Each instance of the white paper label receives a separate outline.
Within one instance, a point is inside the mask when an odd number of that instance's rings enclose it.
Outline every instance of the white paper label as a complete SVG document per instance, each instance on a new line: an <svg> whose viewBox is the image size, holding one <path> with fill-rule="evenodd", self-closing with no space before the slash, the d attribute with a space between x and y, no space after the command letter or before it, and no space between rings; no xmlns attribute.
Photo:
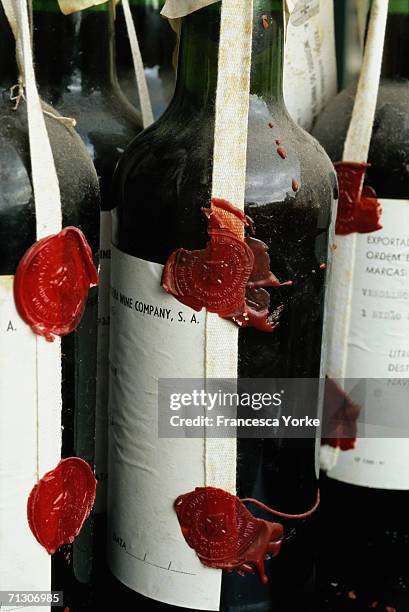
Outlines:
<svg viewBox="0 0 409 612"><path fill-rule="evenodd" d="M0 591L25 590L51 590L51 558L45 550L36 540L30 530L27 519L27 500L32 488L36 483L39 466L38 445L39 427L37 407L37 338L19 316L15 307L13 293L13 276L0 276ZM50 610L49 606L33 608L23 608L43 612Z"/></svg>
<svg viewBox="0 0 409 612"><path fill-rule="evenodd" d="M357 244L352 301L352 311L348 342L346 378L368 378L365 396L365 410L387 410L392 403L394 379L409 378L409 201L399 200L381 200L383 212L381 220L384 229L373 233L357 235ZM409 486L409 440L405 438L392 438L388 429L377 426L376 430L366 426L369 434L383 436L378 438L368 437L358 439L356 449L340 453L336 465L328 474L333 478L352 484L378 488L408 490Z"/></svg>
<svg viewBox="0 0 409 612"><path fill-rule="evenodd" d="M108 465L107 457L108 449L108 419L107 415L109 376L109 337L110 305L109 298L110 284L111 240L112 226L111 211L101 211L100 222L99 280L98 293L98 332L96 410L95 451L96 478L98 482L95 508L95 512L100 513L106 512Z"/></svg>
<svg viewBox="0 0 409 612"><path fill-rule="evenodd" d="M158 395L158 378L204 378L204 332L205 312L196 313L178 302L161 288L162 266L127 255L112 247L110 363L108 517L109 525L108 553L110 566L115 576L130 588L153 599L177 606L198 609L219 610L221 571L205 567L184 540L173 505L178 496L205 484L204 443L202 439L158 439L157 427Z"/></svg>
<svg viewBox="0 0 409 612"><path fill-rule="evenodd" d="M337 76L335 46L333 0L315 0L311 1L299 0L295 5L288 24L285 51L284 74L284 97L289 113L296 122L307 130L311 128L314 120L337 92Z"/></svg>

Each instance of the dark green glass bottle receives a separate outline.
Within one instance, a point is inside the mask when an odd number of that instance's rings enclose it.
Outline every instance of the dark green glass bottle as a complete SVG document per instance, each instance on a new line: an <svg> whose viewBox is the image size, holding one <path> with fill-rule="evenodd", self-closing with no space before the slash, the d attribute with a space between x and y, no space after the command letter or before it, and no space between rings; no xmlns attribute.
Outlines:
<svg viewBox="0 0 409 612"><path fill-rule="evenodd" d="M76 128L84 142L94 162L100 180L103 210L109 210L113 207L111 187L112 175L119 156L130 141L142 128L140 115L120 90L117 77L114 24L108 2L68 15L62 14L55 0L34 0L33 6L34 34L33 39L37 78L40 93L45 101L58 109L61 114L76 119Z"/></svg>
<svg viewBox="0 0 409 612"><path fill-rule="evenodd" d="M39 89L43 99L58 109L63 115L75 118L76 127L92 158L99 178L101 191L101 226L98 334L98 372L96 426L96 474L98 482L95 520L96 538L105 541L107 434L108 367L109 338L109 296L111 209L115 207L114 196L112 192L112 176L119 158L129 143L142 128L141 118L139 113L126 97L119 86L116 68L121 66L121 55L117 61L114 17L112 3L108 2L68 15L62 14L56 0L35 0L33 4L34 34L34 49Z"/></svg>
<svg viewBox="0 0 409 612"><path fill-rule="evenodd" d="M32 184L26 101L21 99L18 107L14 109L15 101L10 100L10 88L17 84L18 78L15 56L15 42L1 6L0 8L0 199L0 278L14 275L19 261L36 240L36 217ZM83 318L76 330L62 338L62 360L61 458L81 457L94 469L96 349L97 323L97 289L93 288L90 292ZM96 264L98 260L100 205L98 181L94 167L85 147L74 129L68 127L56 117L47 114L45 119L60 185L63 227L74 226L82 230L90 246ZM92 517L86 521L80 534L73 544L62 546L53 556L51 562L51 589L64 592L64 605L72 610L90 610L91 596L92 551L91 546L92 522ZM20 351L18 341L8 359L16 366L16 386L30 384L29 379L35 378L35 371L27 373L27 380L21 380L19 363L27 363L28 356ZM26 554L16 576L16 582L3 588L20 590L23 585L18 583L18 576L33 576L33 560ZM29 406L17 405L12 393L8 400L10 409L19 411L24 421ZM10 429L7 433L19 447L24 439L22 431ZM16 483L13 493L20 500L22 481ZM16 555L26 553L18 548L19 534L15 533ZM56 111L44 103L45 110L56 115ZM2 499L0 506L4 501L5 488L1 482ZM12 475L17 481L20 467L16 466L16 473ZM28 530L26 520L20 531ZM18 318L20 329L26 324ZM36 584L37 589L44 588L44 584ZM51 438L51 448L55 441ZM22 461L27 456L22 453Z"/></svg>
<svg viewBox="0 0 409 612"><path fill-rule="evenodd" d="M387 433L384 440L379 439L376 447L367 447L373 440L358 439L356 449L341 453L337 466L322 477L320 581L330 610L390 609L409 610L409 532L407 518L409 512L408 449L407 440L398 439L394 444ZM390 0L379 93L368 159L369 164L365 184L375 189L383 210L380 222L386 229L368 235L364 262L356 261L356 269L367 269L362 288L374 296L352 311L352 317L359 318L363 306L372 322L371 338L379 338L379 344L373 352L368 347L363 360L371 367L371 378L387 379L397 377L396 384L404 384L409 366L405 350L399 353L399 346L408 347L408 327L404 317L397 330L391 321L373 318L372 312L393 310L406 316L408 306L406 277L392 281L381 269L392 270L387 261L405 261L405 247L393 247L401 240L402 246L408 239L407 212L409 203L409 0ZM341 160L345 140L351 116L356 88L355 84L337 95L318 118L313 132L334 162ZM361 318L360 346L367 346L367 339ZM393 410L387 395L383 394L384 410ZM392 300L383 296L397 296L401 289L406 297ZM378 268L379 275L370 274ZM390 359L393 354L402 356ZM371 403L364 410L370 411Z"/></svg>
<svg viewBox="0 0 409 612"><path fill-rule="evenodd" d="M319 144L290 119L283 102L282 87L284 30L282 1L255 0L245 203L245 210L255 223L257 236L268 245L272 270L281 280L293 279L293 286L270 290L271 310L281 309L280 323L271 335L251 328L239 330L239 376L245 378L319 378L322 373L323 352L322 343L327 261L332 228L333 204L337 189L333 167ZM208 207L211 194L215 99L220 18L220 2L191 14L183 20L175 95L166 113L132 142L119 163L115 179L117 205L114 235L115 263L112 283L137 283L140 301L144 288L177 248L202 249L208 240L202 207ZM186 378L189 366L188 350L200 352L201 348L183 327L171 343L167 323L154 335L147 316L126 331L114 324L112 338L119 338L112 351L109 499L110 528L108 534L108 552L114 576L112 589L122 606L140 605L156 611L176 608L160 602L162 586L176 579L168 560L159 579L151 585L148 598L133 590L136 577L155 563L154 536L157 528L154 508L150 517L143 516L143 504L150 495L150 485L141 491L127 479L137 478L141 468L152 475L151 486L156 487L162 475L158 469L132 454L139 448L154 449L153 461L162 455L162 441L139 429L131 408L117 403L118 393L127 392L121 382L132 372L138 377L129 360L136 354L142 376L141 385L134 393L135 404L148 402L147 384L157 376L163 376L162 363L165 355L174 377ZM317 494L316 441L312 439L238 439L237 485L239 497L252 497L288 513L301 513L314 506ZM314 596L314 555L315 539L312 518L304 521L284 521L287 535L279 557L265 561L269 583L262 585L256 575L223 574L220 610L233 612L259 612L288 609L306 610ZM175 469L172 477L183 493L185 458L169 457ZM138 530L153 536L145 551L138 550ZM117 516L125 511L134 522L134 531L121 525ZM127 502L129 487L139 491L135 507ZM204 606L193 594L185 607L194 610ZM161 299L159 275L155 304ZM119 347L122 338L128 347L125 352ZM169 514L169 524L176 520L173 512ZM137 429L126 431L124 422ZM169 539L169 560L173 548Z"/></svg>

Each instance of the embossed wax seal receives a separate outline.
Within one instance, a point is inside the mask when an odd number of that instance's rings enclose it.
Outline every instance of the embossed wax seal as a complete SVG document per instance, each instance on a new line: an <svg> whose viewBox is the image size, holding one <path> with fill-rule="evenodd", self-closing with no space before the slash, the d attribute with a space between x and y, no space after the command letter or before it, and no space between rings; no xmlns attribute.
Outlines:
<svg viewBox="0 0 409 612"><path fill-rule="evenodd" d="M93 263L91 250L82 232L74 227L67 227L57 234L40 240L30 247L20 261L14 278L14 296L17 309L21 317L32 329L34 333L45 336L46 339L52 341L55 335L65 336L76 328L82 317L89 288L98 285L98 273Z"/></svg>
<svg viewBox="0 0 409 612"><path fill-rule="evenodd" d="M175 503L175 508L182 531L188 545L195 550L202 563L209 567L231 571L236 570L239 574L253 573L257 571L261 582L265 584L268 580L264 568L265 557L274 557L279 553L283 536L283 528L281 524L267 521L254 517L238 497L220 489L211 487L202 487L179 497Z"/></svg>
<svg viewBox="0 0 409 612"><path fill-rule="evenodd" d="M251 326L266 332L272 332L277 323L269 320L269 311L270 297L265 288L282 286L271 271L267 245L253 237L244 237L244 228L254 231L251 219L238 209L225 200L213 198L210 209L202 209L208 220L208 232L210 239L205 249L194 251L179 249L172 254L166 263L162 278L162 285L166 291L188 306L197 311L205 307L209 312L218 313L221 317L231 319L240 327Z"/></svg>
<svg viewBox="0 0 409 612"><path fill-rule="evenodd" d="M77 458L68 458L62 460L55 469L45 474L41 480L35 485L30 494L27 506L27 515L30 528L37 541L52 555L61 545L71 543L79 533L94 505L96 492L96 480L89 465L84 460Z"/></svg>
<svg viewBox="0 0 409 612"><path fill-rule="evenodd" d="M363 186L366 171L369 165L365 163L345 162L338 162L334 164L337 171L339 186L339 198L336 225L336 234L341 235L346 235L352 233L368 233L382 229L380 222L382 211L380 204L373 189L367 186Z"/></svg>
<svg viewBox="0 0 409 612"><path fill-rule="evenodd" d="M224 200L213 199L211 209L202 209L208 220L208 232L210 239L205 249L194 251L179 249L172 254L165 265L162 281L163 287L181 302L198 311L205 307L210 312L226 317L243 314L246 285L253 268L254 258L253 253L244 240L245 215L239 210Z"/></svg>

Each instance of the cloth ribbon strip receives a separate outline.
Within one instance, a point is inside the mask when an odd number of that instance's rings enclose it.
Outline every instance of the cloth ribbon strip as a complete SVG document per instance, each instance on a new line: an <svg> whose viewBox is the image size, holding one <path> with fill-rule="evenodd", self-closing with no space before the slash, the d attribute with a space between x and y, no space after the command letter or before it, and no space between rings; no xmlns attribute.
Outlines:
<svg viewBox="0 0 409 612"><path fill-rule="evenodd" d="M136 79L137 86L142 115L143 127L146 128L154 122L153 112L145 74L144 67L135 27L130 9L129 0L122 0L122 3L128 36L130 44Z"/></svg>
<svg viewBox="0 0 409 612"><path fill-rule="evenodd" d="M359 80L351 119L344 146L343 157L343 162L337 165L340 190L340 195L336 228L336 233L343 235L356 232L364 233L381 229L380 220L381 211L379 203L373 190L367 190L363 192L363 183L367 167L367 162L375 114L379 86L388 9L388 0L375 0L372 4L369 26L362 67Z"/></svg>
<svg viewBox="0 0 409 612"><path fill-rule="evenodd" d="M38 240L60 231L62 222L60 192L56 171L35 80L29 28L29 21L26 0L2 0L5 13L16 36L16 45L19 58L18 64L22 67L23 72L22 77L26 91L30 152L36 221L36 234ZM61 409L62 405L61 388L61 343L58 337L54 343L45 342L44 338L37 336L37 370L36 374L37 386L37 481L40 474L55 466L59 459L61 446Z"/></svg>
<svg viewBox="0 0 409 612"><path fill-rule="evenodd" d="M111 0L58 0L59 7L62 13L67 15L81 10L87 9L93 6L97 6Z"/></svg>
<svg viewBox="0 0 409 612"><path fill-rule="evenodd" d="M161 14L169 19L178 19L217 2L222 0L167 0L164 5ZM297 3L295 0L284 0L284 12L288 15L293 11ZM65 0L60 0L58 1L62 2Z"/></svg>
<svg viewBox="0 0 409 612"><path fill-rule="evenodd" d="M244 214L248 121L252 48L253 12L253 0L222 0L221 12L218 70L215 111L215 126L212 183L212 199L224 200L232 204ZM229 378L237 380L238 350L238 328L229 321L221 319L217 314L206 311L205 326L205 352L204 357L205 379ZM236 492L237 447L236 438L222 439L208 437L205 429L205 485L219 487L233 494ZM236 225L237 235L244 244L244 228L243 223L240 228Z"/></svg>
<svg viewBox="0 0 409 612"><path fill-rule="evenodd" d="M312 515L316 510L320 502L319 491L314 506L306 512L299 514L289 514L277 511L252 498L241 499L220 489L212 487L204 487L180 496L174 504L182 532L189 546L195 550L202 563L209 567L223 569L230 572L235 571L242 575L257 571L260 581L265 585L268 581L264 566L265 559L274 557L279 553L284 535L284 530L281 524L257 518L246 508L245 503L250 503L271 514L282 518L302 520Z"/></svg>
<svg viewBox="0 0 409 612"><path fill-rule="evenodd" d="M347 369L348 343L351 316L352 296L357 243L357 232L370 232L381 228L379 221L381 209L373 191L363 187L376 107L380 78L388 8L388 0L373 0L364 57L351 120L344 146L343 161L336 165L338 172L340 197L336 227L337 235L337 247L333 260L332 284L330 288L328 310L331 318L327 373L329 377L340 380L346 379ZM340 437L325 440L337 450L340 445ZM336 454L331 462L326 454L325 464L336 462ZM354 442L350 440L349 448L353 448ZM344 422L349 422L347 414Z"/></svg>

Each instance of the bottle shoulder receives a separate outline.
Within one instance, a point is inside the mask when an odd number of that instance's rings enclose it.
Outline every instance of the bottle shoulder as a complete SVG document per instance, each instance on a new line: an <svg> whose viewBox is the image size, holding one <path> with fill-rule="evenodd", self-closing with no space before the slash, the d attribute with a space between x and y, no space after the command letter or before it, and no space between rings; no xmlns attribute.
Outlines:
<svg viewBox="0 0 409 612"><path fill-rule="evenodd" d="M381 79L368 161L371 165L367 174L367 183L374 188L380 198L409 198L409 121L408 117L409 99L409 81L403 80ZM344 144L353 108L356 88L355 83L335 96L318 118L312 132L314 136L323 146L330 157L334 162L342 159Z"/></svg>
<svg viewBox="0 0 409 612"><path fill-rule="evenodd" d="M117 198L119 227L126 227L126 233L137 232L141 224L155 224L164 235L161 241L163 248L169 250L181 245L187 248L200 248L207 240L206 225L201 209L210 204L214 122L211 114L203 111L189 114L173 113L168 111L165 116L134 139L119 163L115 176L115 191ZM281 210L300 210L305 217L312 211L324 226L328 226L336 187L336 179L332 164L323 150L313 138L292 122L284 108L271 109L264 102L252 99L249 121L245 202L248 214L269 219ZM175 242L168 243L165 234L174 236ZM193 244L193 236L200 244Z"/></svg>
<svg viewBox="0 0 409 612"><path fill-rule="evenodd" d="M124 148L130 141L142 128L139 115L128 100L124 101L120 95L113 88L91 88L87 90L70 86L56 90L50 86L40 88L41 95L44 100L63 115L75 118L78 132L84 140L96 139L98 141L105 140L106 142L113 141L113 147L120 142Z"/></svg>
<svg viewBox="0 0 409 612"><path fill-rule="evenodd" d="M1 274L13 274L18 261L27 249L35 240L35 213L31 177L31 171L27 119L25 103L21 102L18 109L14 110L11 102L0 95L0 172L2 189L0 191L0 234L1 238L0 257ZM53 152L60 187L64 226L73 225L83 230L93 251L97 253L98 245L99 192L97 174L80 139L73 129L68 128L54 117L44 116ZM49 106L43 105L46 110L55 113Z"/></svg>

